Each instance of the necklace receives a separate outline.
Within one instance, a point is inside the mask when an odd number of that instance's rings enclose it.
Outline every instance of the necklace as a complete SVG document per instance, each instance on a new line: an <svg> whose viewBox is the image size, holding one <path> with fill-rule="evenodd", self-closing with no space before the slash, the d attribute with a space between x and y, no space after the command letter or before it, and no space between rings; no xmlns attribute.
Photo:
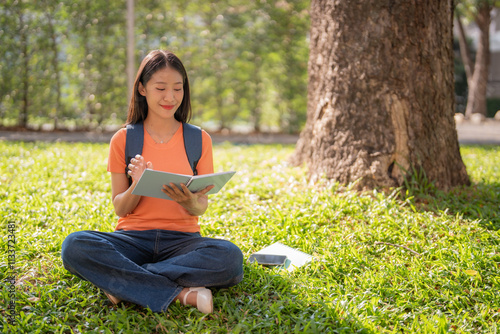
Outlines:
<svg viewBox="0 0 500 334"><path fill-rule="evenodd" d="M162 144L167 141L174 135L178 128L177 127L174 131L170 132L163 136L164 139L161 138L163 137L155 133L153 133L149 127L146 127L146 130L154 141L155 141L156 144Z"/></svg>

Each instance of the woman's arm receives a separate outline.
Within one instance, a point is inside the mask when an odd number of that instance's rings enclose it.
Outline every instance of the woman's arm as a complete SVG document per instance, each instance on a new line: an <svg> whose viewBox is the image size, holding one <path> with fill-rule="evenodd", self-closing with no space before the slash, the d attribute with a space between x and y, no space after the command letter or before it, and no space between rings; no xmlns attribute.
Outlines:
<svg viewBox="0 0 500 334"><path fill-rule="evenodd" d="M112 193L112 201L115 209L115 213L120 217L124 217L135 209L140 200L141 196L132 194L132 192L145 169L148 168L152 168L152 164L149 162L145 163L144 158L138 154L136 157L132 159L129 165L129 174L132 178L132 185L129 186L129 180L125 174L121 173L111 173Z"/></svg>

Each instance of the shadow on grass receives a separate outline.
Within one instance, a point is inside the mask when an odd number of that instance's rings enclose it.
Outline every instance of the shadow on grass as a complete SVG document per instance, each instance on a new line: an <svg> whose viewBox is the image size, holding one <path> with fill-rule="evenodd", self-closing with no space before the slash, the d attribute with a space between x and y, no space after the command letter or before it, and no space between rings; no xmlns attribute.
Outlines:
<svg viewBox="0 0 500 334"><path fill-rule="evenodd" d="M491 230L500 230L500 183L488 183L480 182L469 186L456 187L447 193L438 190L434 190L424 193L412 193L415 197L413 201L418 209L434 211L438 212L441 211L454 216L458 215L465 219L472 220L480 220L480 225L485 228Z"/></svg>
<svg viewBox="0 0 500 334"><path fill-rule="evenodd" d="M499 147L495 145L469 145L461 148L465 163L472 182L471 186L463 186L457 187L448 192L439 191L433 183L429 181L424 173L415 171L409 180L405 181L406 194L413 197L411 201L418 210L438 212L445 212L449 215L460 216L464 219L473 220L479 220L479 224L488 230L500 230L500 177L498 170Z"/></svg>
<svg viewBox="0 0 500 334"><path fill-rule="evenodd" d="M480 224L485 228L492 230L500 230L500 183L491 184L479 183L467 188L456 189L448 195L449 199L445 202L452 211L463 215L463 217L473 220L481 220Z"/></svg>

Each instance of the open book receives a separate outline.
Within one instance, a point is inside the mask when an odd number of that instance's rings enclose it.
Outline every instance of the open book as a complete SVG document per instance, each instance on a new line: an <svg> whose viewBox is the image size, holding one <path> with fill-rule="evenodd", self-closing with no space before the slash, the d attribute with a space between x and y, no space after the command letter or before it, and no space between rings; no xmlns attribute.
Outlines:
<svg viewBox="0 0 500 334"><path fill-rule="evenodd" d="M132 194L171 200L171 198L162 191L163 185L167 185L173 183L181 189L180 183L184 183L191 192L196 192L201 190L210 185L215 185L207 194L214 194L220 191L220 190L236 172L235 171L223 172L211 174L197 175L195 176L171 173L146 169L139 180Z"/></svg>
<svg viewBox="0 0 500 334"><path fill-rule="evenodd" d="M306 264L312 260L312 256L297 249L292 248L279 242L276 242L271 245L266 247L255 253L253 255L276 255L285 256L286 258L281 268L283 268L290 272L297 268L302 266ZM252 256L249 258L249 262L253 262Z"/></svg>

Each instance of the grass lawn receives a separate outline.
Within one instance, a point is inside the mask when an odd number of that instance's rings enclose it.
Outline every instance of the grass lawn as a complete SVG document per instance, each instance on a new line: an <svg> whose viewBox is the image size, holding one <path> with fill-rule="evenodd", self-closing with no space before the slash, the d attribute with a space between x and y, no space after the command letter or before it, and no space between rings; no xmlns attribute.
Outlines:
<svg viewBox="0 0 500 334"><path fill-rule="evenodd" d="M335 184L309 185L306 180L305 169L287 166L286 159L293 152L294 146L238 146L225 144L214 147L216 171L239 170L222 193L211 197L210 209L200 220L203 235L229 239L239 246L246 257L265 246L277 241L314 255L314 262L290 273L245 263L245 280L233 288L214 291L214 313L206 316L194 309L175 304L161 315L131 304L112 306L98 288L69 274L62 266L59 247L70 232L86 229L112 231L116 221L111 202L110 178L106 171L108 144L18 143L0 141L0 211L2 243L1 279L2 283L0 332L40 333L366 333L497 333L500 327L500 147L474 146L463 147L461 152L474 186L456 189L447 195L436 190L430 184L412 185L403 197L397 189L391 195L378 192L358 193ZM10 302L15 302L16 325L9 325L7 308ZM15 262L10 258L14 271L9 269L9 239L15 237ZM15 286L6 280L12 272L18 281Z"/></svg>

